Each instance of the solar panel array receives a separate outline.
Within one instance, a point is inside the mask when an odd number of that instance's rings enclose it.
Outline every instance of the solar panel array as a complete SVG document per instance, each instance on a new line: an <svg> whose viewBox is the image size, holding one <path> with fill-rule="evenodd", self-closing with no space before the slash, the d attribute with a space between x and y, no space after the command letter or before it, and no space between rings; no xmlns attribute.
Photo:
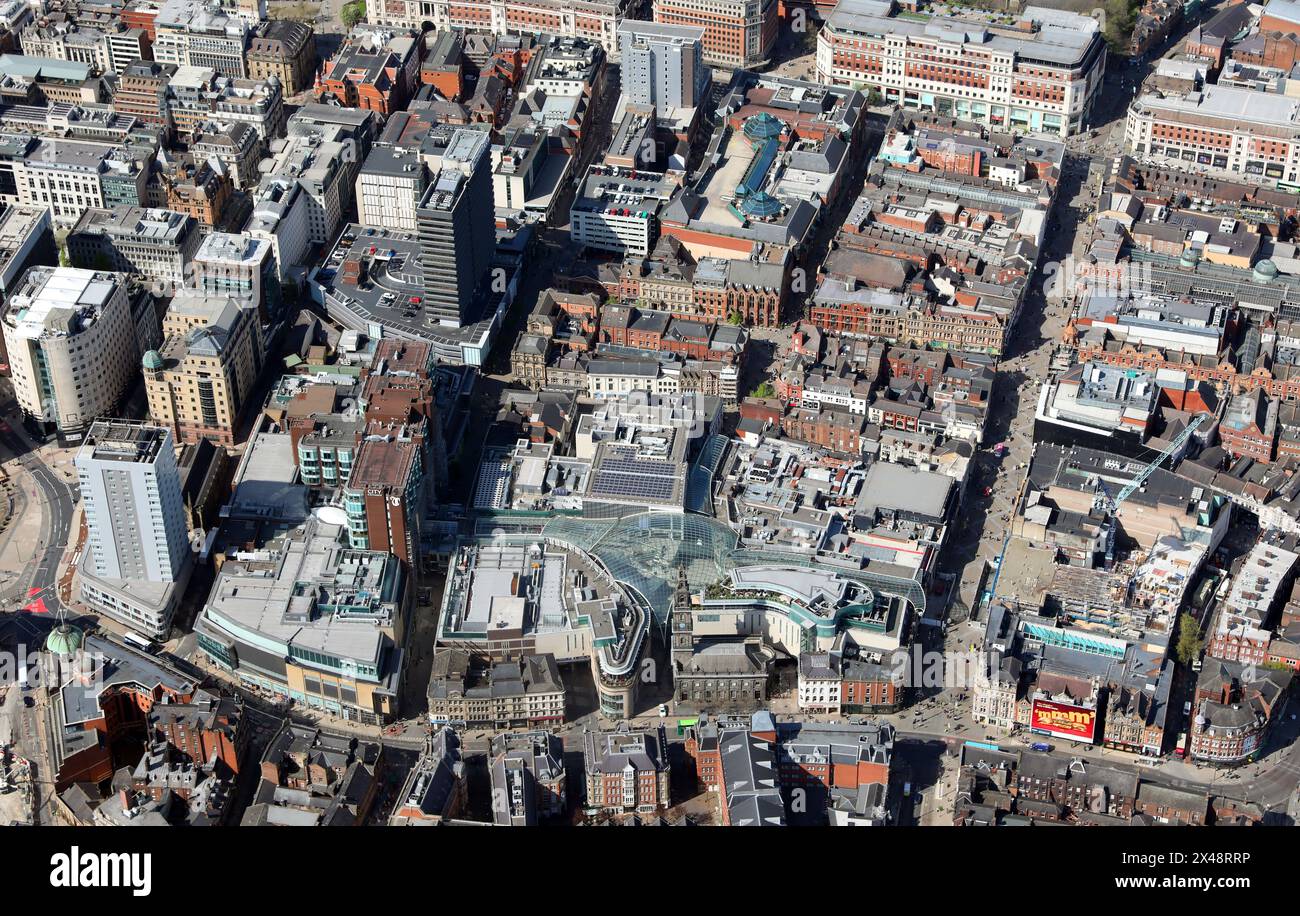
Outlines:
<svg viewBox="0 0 1300 916"><path fill-rule="evenodd" d="M480 509L501 509L509 507L510 464L506 461L496 461L488 460L483 463L477 483L474 499L474 507Z"/></svg>
<svg viewBox="0 0 1300 916"><path fill-rule="evenodd" d="M610 456L600 463L590 490L590 495L646 499L656 501L670 501L679 482L678 466L660 461Z"/></svg>

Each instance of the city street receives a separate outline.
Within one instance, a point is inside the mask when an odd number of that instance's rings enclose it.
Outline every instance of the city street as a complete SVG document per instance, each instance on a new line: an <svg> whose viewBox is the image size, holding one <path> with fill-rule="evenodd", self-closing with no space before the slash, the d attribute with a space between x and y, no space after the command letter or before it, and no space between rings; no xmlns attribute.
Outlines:
<svg viewBox="0 0 1300 916"><path fill-rule="evenodd" d="M0 434L0 444L35 485L36 491L28 494L27 509L38 508L41 514L40 535L35 545L29 545L35 552L21 574L0 586L0 610L12 610L41 600L45 613L56 614L61 606L56 586L60 571L59 566L68 542L75 506L74 492L63 477L50 468L39 455L34 444L16 424L17 416L12 414Z"/></svg>

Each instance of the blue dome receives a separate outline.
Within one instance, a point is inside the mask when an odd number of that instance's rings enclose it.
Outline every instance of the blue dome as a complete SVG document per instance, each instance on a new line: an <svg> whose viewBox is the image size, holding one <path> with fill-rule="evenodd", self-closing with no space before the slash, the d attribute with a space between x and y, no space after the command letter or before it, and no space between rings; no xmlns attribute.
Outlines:
<svg viewBox="0 0 1300 916"><path fill-rule="evenodd" d="M758 217L770 217L779 214L782 208L781 202L764 191L759 191L745 198L741 205L742 211L748 215Z"/></svg>
<svg viewBox="0 0 1300 916"><path fill-rule="evenodd" d="M773 139L780 136L785 129L785 125L777 118L766 112L749 117L743 124L743 133L752 140L760 140Z"/></svg>

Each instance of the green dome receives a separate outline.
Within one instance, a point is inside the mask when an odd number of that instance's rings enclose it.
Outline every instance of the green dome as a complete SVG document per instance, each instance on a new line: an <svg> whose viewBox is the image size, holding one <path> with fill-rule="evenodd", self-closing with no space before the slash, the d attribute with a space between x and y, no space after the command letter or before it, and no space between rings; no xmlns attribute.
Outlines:
<svg viewBox="0 0 1300 916"><path fill-rule="evenodd" d="M159 370L163 368L163 360L160 354L155 349L150 349L143 355L143 368L147 370Z"/></svg>
<svg viewBox="0 0 1300 916"><path fill-rule="evenodd" d="M81 648L83 641L83 633L76 627L66 624L51 630L45 645L46 650L55 655L66 656L74 654Z"/></svg>
<svg viewBox="0 0 1300 916"><path fill-rule="evenodd" d="M1255 266L1253 272L1253 278L1256 283L1267 283L1278 276L1279 271L1275 263L1269 259L1265 259L1258 262Z"/></svg>

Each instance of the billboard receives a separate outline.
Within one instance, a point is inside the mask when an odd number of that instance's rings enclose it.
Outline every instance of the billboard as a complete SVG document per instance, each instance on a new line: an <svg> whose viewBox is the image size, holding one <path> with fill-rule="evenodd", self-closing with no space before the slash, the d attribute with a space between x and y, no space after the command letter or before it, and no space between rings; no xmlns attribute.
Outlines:
<svg viewBox="0 0 1300 916"><path fill-rule="evenodd" d="M1062 739L1090 743L1094 741L1097 714L1095 710L1073 705L1042 700L1034 700L1032 704L1030 727L1032 731L1044 733Z"/></svg>

